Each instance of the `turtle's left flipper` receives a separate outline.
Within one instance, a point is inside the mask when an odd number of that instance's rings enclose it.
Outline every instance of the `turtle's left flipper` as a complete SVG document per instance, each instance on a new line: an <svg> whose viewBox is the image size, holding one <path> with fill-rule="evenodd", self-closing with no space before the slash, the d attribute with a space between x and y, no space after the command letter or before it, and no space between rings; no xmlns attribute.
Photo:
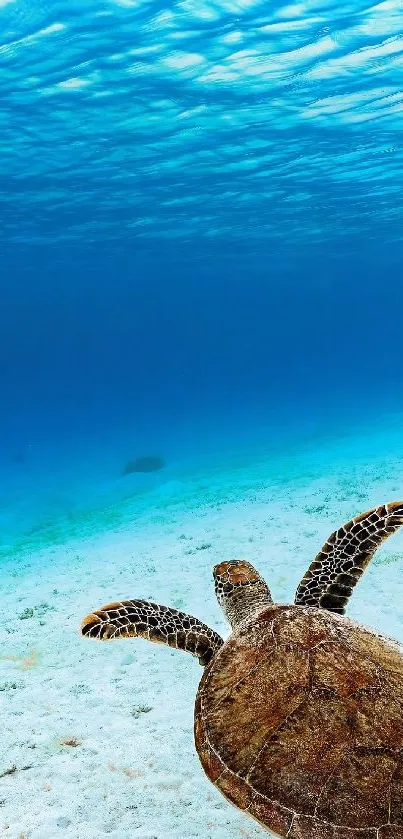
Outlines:
<svg viewBox="0 0 403 839"><path fill-rule="evenodd" d="M403 501L395 501L373 509L354 518L331 535L305 574L298 587L295 599L296 604L316 607L343 614L347 603L354 587L380 544L403 524Z"/></svg>
<svg viewBox="0 0 403 839"><path fill-rule="evenodd" d="M196 618L173 608L141 600L131 600L108 604L85 618L81 625L81 633L86 636L102 640L107 640L124 637L142 637L150 641L161 643L179 649L187 650L199 659L200 664L205 665L212 659L215 653L223 645L223 639L212 629Z"/></svg>

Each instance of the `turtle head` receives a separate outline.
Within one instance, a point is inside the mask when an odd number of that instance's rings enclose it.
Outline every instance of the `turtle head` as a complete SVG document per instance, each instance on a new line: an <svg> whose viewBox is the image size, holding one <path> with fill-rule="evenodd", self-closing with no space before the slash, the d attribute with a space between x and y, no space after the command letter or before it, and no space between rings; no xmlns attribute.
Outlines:
<svg viewBox="0 0 403 839"><path fill-rule="evenodd" d="M251 619L259 611L273 603L269 589L263 578L250 563L244 560L233 560L223 562L215 566L213 570L215 585L215 590L218 601L233 629L246 620Z"/></svg>

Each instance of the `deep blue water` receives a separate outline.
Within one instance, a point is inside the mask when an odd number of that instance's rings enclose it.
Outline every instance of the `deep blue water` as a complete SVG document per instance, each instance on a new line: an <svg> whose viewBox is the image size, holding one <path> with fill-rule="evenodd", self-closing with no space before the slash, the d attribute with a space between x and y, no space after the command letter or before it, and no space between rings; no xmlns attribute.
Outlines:
<svg viewBox="0 0 403 839"><path fill-rule="evenodd" d="M399 1L343 3L179 2L41 2L0 0L0 200L1 204L0 441L4 496L32 466L30 492L39 466L54 479L64 463L90 463L114 478L126 457L158 450L170 462L256 443L339 431L353 423L378 422L385 413L402 409L402 171L403 46Z"/></svg>
<svg viewBox="0 0 403 839"><path fill-rule="evenodd" d="M189 610L225 635L224 617L214 601L211 570L215 563L242 555L257 564L279 602L289 601L301 576L331 531L363 510L403 496L403 25L402 0L166 0L0 0L0 590L3 604L0 619L0 826L11 839L95 839L259 836L260 828L205 792L192 741L192 708L198 678L188 663L160 648L161 659L136 644L93 652L77 634L80 619L103 602L142 597ZM401 550L397 537L377 557L352 601L350 614L377 630L403 640ZM166 467L151 473L122 474L129 460L150 455L163 457Z"/></svg>

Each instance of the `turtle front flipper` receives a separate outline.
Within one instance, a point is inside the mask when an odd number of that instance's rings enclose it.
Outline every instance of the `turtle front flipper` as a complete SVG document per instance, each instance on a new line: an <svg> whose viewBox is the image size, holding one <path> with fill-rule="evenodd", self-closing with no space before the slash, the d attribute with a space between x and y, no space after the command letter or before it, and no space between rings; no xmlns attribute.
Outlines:
<svg viewBox="0 0 403 839"><path fill-rule="evenodd" d="M125 637L141 637L153 642L165 644L171 647L188 651L198 658L203 667L210 661L223 643L223 639L213 630L196 618L172 608L142 600L129 600L109 604L88 615L81 624L81 633L86 636L101 640L108 640Z"/></svg>
<svg viewBox="0 0 403 839"><path fill-rule="evenodd" d="M295 604L317 607L344 615L346 605L354 587L372 558L376 550L386 538L394 533L403 523L403 501L396 501L378 507L355 517L331 535L305 574L298 587L295 599Z"/></svg>

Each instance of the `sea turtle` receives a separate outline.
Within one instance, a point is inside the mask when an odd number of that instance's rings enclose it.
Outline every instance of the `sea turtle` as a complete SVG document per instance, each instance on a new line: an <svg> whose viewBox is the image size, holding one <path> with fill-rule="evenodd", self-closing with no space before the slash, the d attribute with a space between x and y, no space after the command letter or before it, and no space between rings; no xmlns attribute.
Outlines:
<svg viewBox="0 0 403 839"><path fill-rule="evenodd" d="M100 639L139 636L193 653L205 668L195 701L195 745L206 774L225 797L275 835L289 839L403 839L403 648L342 615L353 589L379 545L403 523L403 500L383 505L359 515L331 535L298 586L294 605L274 605L267 584L253 566L244 560L223 561L214 568L216 596L233 630L226 642L217 633L197 619L171 608L139 600L112 603L85 617L81 629L83 635Z"/></svg>

